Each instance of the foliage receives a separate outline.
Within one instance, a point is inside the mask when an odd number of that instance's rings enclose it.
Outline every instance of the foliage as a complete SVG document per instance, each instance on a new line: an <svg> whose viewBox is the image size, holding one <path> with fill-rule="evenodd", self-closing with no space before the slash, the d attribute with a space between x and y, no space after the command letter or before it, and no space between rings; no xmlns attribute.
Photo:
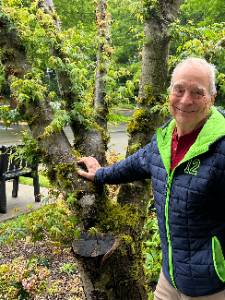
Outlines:
<svg viewBox="0 0 225 300"><path fill-rule="evenodd" d="M40 259L35 259L35 258L25 261L23 257L19 257L12 260L11 264L4 264L0 265L0 293L1 299L19 299L23 300L27 299L31 299L38 293L45 290L47 286L47 281L49 274L48 268L41 263Z"/></svg>
<svg viewBox="0 0 225 300"><path fill-rule="evenodd" d="M28 73L27 71L23 79L11 75L11 87L13 90L11 97L17 98L19 111L24 112L24 106L27 108L30 102L37 105L47 98L55 114L55 119L47 129L47 134L60 130L65 124L69 122L70 118L64 110L67 100L63 98L63 88L60 84L59 78L59 74L67 74L72 83L71 90L74 96L74 102L78 102L82 99L86 106L91 105L93 75L94 63L89 63L90 59L89 55L93 56L93 42L89 43L93 38L87 39L87 35L82 30L78 33L74 28L64 32L59 32L55 26L57 18L55 14L49 14L39 7L38 1L9 1L5 0L2 5L2 11L12 24L12 28L16 28L19 34L28 56L28 60L31 65ZM5 119L9 120L8 116L10 111L9 107L4 113ZM1 58L4 59L7 49L2 49ZM26 120L26 114L21 114L24 120ZM1 70L1 79L4 74ZM56 112L61 108L61 112Z"/></svg>
<svg viewBox="0 0 225 300"><path fill-rule="evenodd" d="M82 0L72 0L68 2L69 1L63 0L55 0L54 2L57 13L60 15L60 19L62 23L62 27L66 29L70 28L74 26L79 29L84 27L86 32L87 31L93 30L94 25L95 21L95 1L93 0L86 1Z"/></svg>
<svg viewBox="0 0 225 300"><path fill-rule="evenodd" d="M217 79L217 89L218 87L217 103L224 106L224 101L225 93L224 95L225 85L224 77L225 69L225 47L220 43L225 37L225 23L216 23L212 25L202 27L202 26L197 27L197 26L191 23L182 26L178 20L171 28L171 32L173 36L173 43L172 54L169 58L169 64L171 69L182 59L188 56L195 56L202 57L206 58L208 62L215 64L218 71L216 75Z"/></svg>
<svg viewBox="0 0 225 300"><path fill-rule="evenodd" d="M2 89L3 84L4 86L5 80L5 73L3 64L0 62L0 92Z"/></svg>
<svg viewBox="0 0 225 300"><path fill-rule="evenodd" d="M109 2L109 10L111 14L112 21L111 28L111 41L113 49L111 68L108 73L109 79L107 93L107 99L110 106L115 105L119 106L124 104L135 103L135 98L138 94L138 89L140 73L140 54L142 46L143 36L143 27L140 8L141 6L140 0L131 1L131 0L122 1L114 0Z"/></svg>
<svg viewBox="0 0 225 300"><path fill-rule="evenodd" d="M152 286L157 283L159 275L161 269L162 257L158 227L157 220L155 213L149 216L145 225L146 242L144 244L144 252L146 259L145 267L146 275L149 285Z"/></svg>
<svg viewBox="0 0 225 300"><path fill-rule="evenodd" d="M64 201L58 200L56 203L43 206L38 210L24 216L23 215L12 221L7 222L0 224L0 243L9 244L14 243L16 239L22 239L26 237L26 236L30 236L33 241L39 240L43 240L45 238L61 243L65 242L66 243L70 242L74 238L77 233L77 221L75 216L71 214Z"/></svg>
<svg viewBox="0 0 225 300"><path fill-rule="evenodd" d="M38 299L63 299L67 300L84 299L83 287L79 276L76 270L76 263L70 248L61 247L55 243L51 243L47 241L36 243L34 248L28 239L23 245L20 241L15 247L1 247L1 259L3 262L0 267L0 300L23 300L27 299L31 300ZM6 257L6 252L10 252L11 257Z"/></svg>
<svg viewBox="0 0 225 300"><path fill-rule="evenodd" d="M13 96L18 100L19 104L23 104L29 107L29 103L32 102L37 103L45 98L45 94L47 90L47 88L43 83L41 79L42 74L38 72L32 71L34 72L26 74L25 79L20 79L16 77L12 77L12 88L14 91Z"/></svg>
<svg viewBox="0 0 225 300"><path fill-rule="evenodd" d="M94 117L93 110L91 106L87 106L85 102L80 102L78 103L74 103L73 108L70 113L72 119L76 119L77 120L81 123L87 128L89 128L93 126L94 122Z"/></svg>
<svg viewBox="0 0 225 300"><path fill-rule="evenodd" d="M16 147L15 158L17 157L21 160L24 159L28 164L32 165L40 163L41 153L41 152L38 146L37 142L31 135L28 131L24 131L22 134L22 142L23 146L21 147Z"/></svg>
<svg viewBox="0 0 225 300"><path fill-rule="evenodd" d="M69 260L64 260L64 264L61 263L62 252L65 254L71 250L66 246L69 242L70 245L78 230L74 216L72 216L64 201L58 200L56 203L43 206L38 210L28 214L22 215L13 220L8 221L0 224L0 247L10 252L9 261L5 260L5 252L0 254L0 258L3 262L0 266L0 299L19 299L23 300L28 299L35 299L39 296L44 295L58 296L59 294L62 276L67 276L67 282L68 286L62 286L66 291L71 287L69 281L77 272L76 265ZM45 254L36 253L40 244L45 245ZM75 285L70 293L79 293L79 286L75 286L78 282L74 281ZM61 258L57 260L57 265L52 265L52 260L58 256ZM15 254L19 244L21 248L20 251L17 250L20 255L17 258ZM57 280L56 274L61 278ZM40 240L43 242L38 242Z"/></svg>
<svg viewBox="0 0 225 300"><path fill-rule="evenodd" d="M112 63L108 72L107 81L107 92L106 99L110 107L114 106L135 105L135 99L138 94L138 90L140 70L140 62L136 62L129 64L125 65Z"/></svg>
<svg viewBox="0 0 225 300"><path fill-rule="evenodd" d="M112 18L111 33L112 44L115 49L114 58L115 62L124 65L128 65L133 62L137 62L139 59L138 54L141 49L141 45L143 34L143 27L140 10L141 6L140 0L125 0L122 2L118 0L109 1L109 10L111 14Z"/></svg>
<svg viewBox="0 0 225 300"><path fill-rule="evenodd" d="M108 1L109 12L111 16L110 33L110 51L112 54L110 68L106 77L107 87L106 99L109 106L115 105L119 105L122 103L134 103L135 99L137 95L140 69L140 55L143 32L143 28L140 7L140 0L131 1L131 0L120 1L116 0ZM96 57L96 43L94 44L96 34L96 29L94 11L94 1L90 1L82 0L83 1L74 0L69 3L65 1L59 1L55 1L56 9L62 21L62 27L67 28L81 34L83 37L79 40L83 43L82 49L89 51L90 64L95 63ZM88 50L88 49L92 49L92 53Z"/></svg>
<svg viewBox="0 0 225 300"><path fill-rule="evenodd" d="M22 120L22 118L19 113L17 109L13 109L8 105L2 105L4 104L0 105L0 119L3 123L5 127L9 127L11 123L17 123Z"/></svg>
<svg viewBox="0 0 225 300"><path fill-rule="evenodd" d="M69 124L70 120L70 118L68 114L65 110L60 110L60 109L55 112L54 118L50 124L46 127L43 134L45 137L50 135L54 133L55 132L61 132L65 126Z"/></svg>
<svg viewBox="0 0 225 300"><path fill-rule="evenodd" d="M76 266L72 263L64 263L66 264L62 264L64 265L60 267L60 271L69 274L67 275L71 275L74 274L77 270Z"/></svg>
<svg viewBox="0 0 225 300"><path fill-rule="evenodd" d="M154 300L154 296L153 292L150 292L148 295L148 300Z"/></svg>
<svg viewBox="0 0 225 300"><path fill-rule="evenodd" d="M111 14L111 43L114 50L112 56L112 63L108 73L107 84L107 94L106 98L110 106L113 105L120 105L120 103L134 103L138 93L138 87L140 71L140 53L143 37L143 15L142 4L144 4L152 9L157 9L157 1L146 2L138 0L133 1L129 0L123 1L113 0L109 2L109 10ZM171 55L169 62L170 70L174 67L175 63L181 59L189 55L195 55L205 57L216 65L219 71L217 78L219 91L218 98L220 104L224 94L224 82L223 78L224 68L224 47L217 47L218 42L224 37L223 23L225 10L224 1L220 0L206 2L202 0L186 0L181 7L179 17L180 21L176 22L171 28L172 45L170 53ZM86 9L87 14L91 13L91 4L84 0L78 5L76 2L76 9L82 16L82 8ZM80 18L77 13L74 25L88 23ZM59 5L62 13L65 5L63 3ZM167 108L164 106L163 110L168 113ZM159 110L161 106L153 109Z"/></svg>
<svg viewBox="0 0 225 300"><path fill-rule="evenodd" d="M206 1L202 0L187 0L181 5L180 12L180 18L183 24L188 23L186 22L190 20L201 25L209 25L215 23L223 22L224 20L225 8L225 2L222 0L210 0Z"/></svg>

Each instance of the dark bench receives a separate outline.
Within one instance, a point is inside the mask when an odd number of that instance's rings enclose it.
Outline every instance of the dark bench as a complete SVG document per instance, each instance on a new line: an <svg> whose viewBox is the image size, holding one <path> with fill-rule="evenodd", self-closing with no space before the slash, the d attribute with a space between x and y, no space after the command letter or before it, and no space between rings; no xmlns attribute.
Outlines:
<svg viewBox="0 0 225 300"><path fill-rule="evenodd" d="M33 180L34 192L35 202L40 202L40 190L38 172L38 164L28 164L26 160L22 158L20 158L15 154L17 147L23 147L20 145L18 146L0 146L0 213L6 213L7 211L6 185L6 180L13 180L13 184L12 197L17 197L18 193L19 181L19 176L31 177Z"/></svg>

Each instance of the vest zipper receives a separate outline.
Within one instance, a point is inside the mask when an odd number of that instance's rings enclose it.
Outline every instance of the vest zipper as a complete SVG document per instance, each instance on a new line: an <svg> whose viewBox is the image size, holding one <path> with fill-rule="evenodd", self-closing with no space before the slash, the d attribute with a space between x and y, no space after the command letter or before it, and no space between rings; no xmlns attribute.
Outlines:
<svg viewBox="0 0 225 300"><path fill-rule="evenodd" d="M169 271L170 277L173 285L176 289L175 279L174 281L173 263L172 248L172 243L170 234L169 223L169 204L171 187L173 179L174 170L168 176L167 182L166 193L165 213L165 221L167 238L168 246L168 255Z"/></svg>

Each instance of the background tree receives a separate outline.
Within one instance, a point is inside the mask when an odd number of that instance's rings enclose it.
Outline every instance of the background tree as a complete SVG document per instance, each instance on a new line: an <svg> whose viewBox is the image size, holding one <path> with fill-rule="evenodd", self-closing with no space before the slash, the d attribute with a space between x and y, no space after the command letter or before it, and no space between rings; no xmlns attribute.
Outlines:
<svg viewBox="0 0 225 300"><path fill-rule="evenodd" d="M223 0L216 0L214 1L210 0L206 2L207 1L199 0L186 0L181 7L180 14L180 18L183 25L187 23L189 21L191 21L196 24L203 25L210 25L214 23L219 23L224 22L224 20L225 4Z"/></svg>
<svg viewBox="0 0 225 300"><path fill-rule="evenodd" d="M56 10L60 16L60 19L62 23L63 28L66 29L73 27L80 28L80 29L85 28L86 31L92 30L95 26L95 2L94 0L88 1L82 0L80 1L76 0L72 0L69 2L65 0L59 1L61 0L59 0L54 1L54 2Z"/></svg>

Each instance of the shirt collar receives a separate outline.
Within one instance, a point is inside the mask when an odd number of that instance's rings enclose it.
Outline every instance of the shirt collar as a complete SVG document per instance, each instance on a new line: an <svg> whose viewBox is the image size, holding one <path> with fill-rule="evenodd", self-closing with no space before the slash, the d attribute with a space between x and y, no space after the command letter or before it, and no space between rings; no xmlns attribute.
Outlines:
<svg viewBox="0 0 225 300"><path fill-rule="evenodd" d="M180 137L178 136L177 132L177 128L175 127L173 132L173 136L172 138L176 140L178 142L185 142L183 143L188 142L194 140L195 140L202 128L203 128L204 124L203 125L192 131L191 132Z"/></svg>

